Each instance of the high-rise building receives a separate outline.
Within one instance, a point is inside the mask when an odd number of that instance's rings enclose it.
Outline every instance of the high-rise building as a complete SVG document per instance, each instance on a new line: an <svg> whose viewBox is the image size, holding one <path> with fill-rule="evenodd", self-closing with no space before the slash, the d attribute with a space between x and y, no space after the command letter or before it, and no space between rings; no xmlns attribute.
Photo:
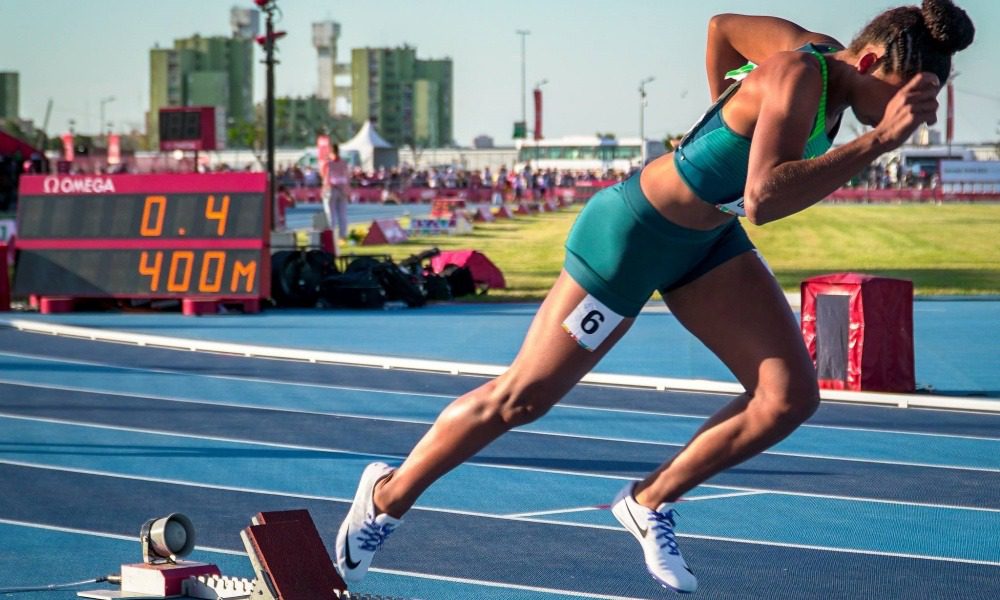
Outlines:
<svg viewBox="0 0 1000 600"><path fill-rule="evenodd" d="M19 73L7 71L5 72L0 72L0 119L9 119L13 120L19 118Z"/></svg>
<svg viewBox="0 0 1000 600"><path fill-rule="evenodd" d="M369 120L387 140L398 146L440 147L452 144L452 100L453 84L451 59L431 60L419 60L413 47L406 46L399 48L361 48L352 50L352 118L358 126Z"/></svg>
<svg viewBox="0 0 1000 600"><path fill-rule="evenodd" d="M254 40L260 31L260 14L258 10L250 8L243 8L235 6L231 9L230 16L230 22L232 30L232 38Z"/></svg>
<svg viewBox="0 0 1000 600"><path fill-rule="evenodd" d="M254 118L253 97L253 39L248 37L196 36L175 40L173 49L154 48L150 52L150 109L147 119L147 131L152 147L158 145L158 114L161 107L172 106L212 105L220 108L228 119L238 122L252 122Z"/></svg>
<svg viewBox="0 0 1000 600"><path fill-rule="evenodd" d="M350 65L345 63L339 63L337 48L341 29L339 23L332 21L312 23L312 34L313 46L317 49L318 83L316 96L327 101L329 113L333 115L337 113L337 101L342 99L350 102L350 85L338 85L337 78L351 75Z"/></svg>

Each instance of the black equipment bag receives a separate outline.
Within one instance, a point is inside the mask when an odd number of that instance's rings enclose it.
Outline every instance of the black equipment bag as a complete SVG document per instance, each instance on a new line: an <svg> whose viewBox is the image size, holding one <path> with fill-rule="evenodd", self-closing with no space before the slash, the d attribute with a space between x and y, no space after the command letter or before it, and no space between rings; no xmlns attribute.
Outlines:
<svg viewBox="0 0 1000 600"><path fill-rule="evenodd" d="M390 261L377 264L372 271L385 290L388 300L402 300L411 308L423 306L426 302L426 296L418 281L412 276L403 271L399 266Z"/></svg>
<svg viewBox="0 0 1000 600"><path fill-rule="evenodd" d="M320 284L325 278L338 273L333 256L320 250L311 250L305 251L294 250L290 251L280 251L272 255L271 260L272 273L271 296L277 306L300 307L310 307L315 306L320 296Z"/></svg>
<svg viewBox="0 0 1000 600"><path fill-rule="evenodd" d="M341 274L329 276L320 283L320 306L351 308L382 308L386 301L386 294L381 284L371 271L356 270Z"/></svg>
<svg viewBox="0 0 1000 600"><path fill-rule="evenodd" d="M448 283L453 297L458 298L463 296L476 294L478 292L471 270L467 267L450 264L445 266L442 272Z"/></svg>

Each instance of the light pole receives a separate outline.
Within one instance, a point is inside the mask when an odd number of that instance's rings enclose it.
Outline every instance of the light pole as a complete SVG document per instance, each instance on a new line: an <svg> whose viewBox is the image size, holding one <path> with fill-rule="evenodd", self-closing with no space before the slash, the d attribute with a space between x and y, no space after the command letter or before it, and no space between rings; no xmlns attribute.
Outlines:
<svg viewBox="0 0 1000 600"><path fill-rule="evenodd" d="M530 30L517 30L516 34L521 36L521 110L522 122L526 126L526 36L530 35Z"/></svg>
<svg viewBox="0 0 1000 600"><path fill-rule="evenodd" d="M536 167L538 161L540 158L540 147L539 142L542 138L541 126L542 115L541 117L542 107L540 99L540 95L538 95L535 100L535 111L536 111L532 137L535 145L535 151ZM533 90L539 94L542 86L549 82L547 79L543 79L535 83Z"/></svg>
<svg viewBox="0 0 1000 600"><path fill-rule="evenodd" d="M646 104L646 92L645 88L646 84L652 82L655 78L651 76L641 80L639 84L640 104L640 109L639 114L640 118L639 127L640 149L641 164L640 168L644 167L646 163L646 148L644 126L644 111Z"/></svg>
<svg viewBox="0 0 1000 600"><path fill-rule="evenodd" d="M100 118L98 130L98 136L103 132L101 131L105 124L105 106L115 100L115 96L109 96L100 99L99 103L100 107Z"/></svg>
<svg viewBox="0 0 1000 600"><path fill-rule="evenodd" d="M265 13L265 35L257 38L257 42L262 45L265 53L264 62L266 69L265 108L266 148L268 183L268 195L272 220L272 230L277 222L276 211L276 189L274 123L275 119L275 80L274 67L278 62L275 58L275 41L286 34L282 32L275 32L274 27L274 12L279 10L276 5L276 0L253 0L259 9Z"/></svg>
<svg viewBox="0 0 1000 600"><path fill-rule="evenodd" d="M536 141L541 139L541 111L542 107L536 103L535 128L534 126L533 136ZM548 83L548 79L543 79L535 83L533 90L540 93L540 91L542 86ZM537 99L536 102L540 102Z"/></svg>

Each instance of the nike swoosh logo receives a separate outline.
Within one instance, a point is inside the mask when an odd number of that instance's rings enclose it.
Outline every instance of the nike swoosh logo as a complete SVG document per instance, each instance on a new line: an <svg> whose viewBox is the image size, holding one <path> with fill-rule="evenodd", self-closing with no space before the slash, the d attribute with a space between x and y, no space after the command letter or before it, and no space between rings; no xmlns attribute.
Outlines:
<svg viewBox="0 0 1000 600"><path fill-rule="evenodd" d="M633 522L639 530L642 536L642 537L646 537L648 531L648 527L644 528L636 521L628 505L626 500L626 508L629 515Z"/></svg>
<svg viewBox="0 0 1000 600"><path fill-rule="evenodd" d="M352 560L350 551L349 534L349 526L348 530L345 534L345 538L344 543L345 543L346 563L348 569L352 570L357 568L361 564L359 560L356 562Z"/></svg>

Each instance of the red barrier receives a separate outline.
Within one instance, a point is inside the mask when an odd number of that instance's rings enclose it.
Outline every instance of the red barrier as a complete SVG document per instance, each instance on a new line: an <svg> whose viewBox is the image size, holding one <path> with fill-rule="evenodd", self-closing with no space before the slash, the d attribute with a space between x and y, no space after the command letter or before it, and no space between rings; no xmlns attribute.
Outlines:
<svg viewBox="0 0 1000 600"><path fill-rule="evenodd" d="M366 203L371 202L377 203L382 201L384 189L380 188L351 188L350 193L351 200L354 202Z"/></svg>
<svg viewBox="0 0 1000 600"><path fill-rule="evenodd" d="M383 219L379 220L374 220L368 232L361 245L372 245L393 244L407 241L408 237L406 233L395 219Z"/></svg>
<svg viewBox="0 0 1000 600"><path fill-rule="evenodd" d="M304 202L309 203L317 203L322 201L321 190L320 188L304 187L298 187L296 188L292 188L291 193L296 203Z"/></svg>
<svg viewBox="0 0 1000 600"><path fill-rule="evenodd" d="M10 294L9 271L7 256L8 247L6 243L0 243L0 311L10 311Z"/></svg>
<svg viewBox="0 0 1000 600"><path fill-rule="evenodd" d="M881 203L896 202L959 202L992 201L1000 199L1000 194L993 192L946 192L939 188L888 188L884 189L848 188L841 188L829 195L825 200L837 202Z"/></svg>
<svg viewBox="0 0 1000 600"><path fill-rule="evenodd" d="M915 387L913 331L913 286L911 281L850 273L841 273L810 278L801 284L801 327L806 345L816 365L820 387L830 389L865 390L891 392L913 392Z"/></svg>

